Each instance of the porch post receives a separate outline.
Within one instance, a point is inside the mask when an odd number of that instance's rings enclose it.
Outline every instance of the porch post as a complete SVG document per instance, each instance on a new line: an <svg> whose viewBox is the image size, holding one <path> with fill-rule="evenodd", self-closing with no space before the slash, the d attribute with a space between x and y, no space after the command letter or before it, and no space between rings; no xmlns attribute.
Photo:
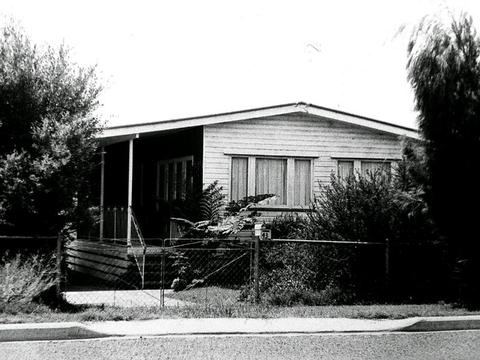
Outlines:
<svg viewBox="0 0 480 360"><path fill-rule="evenodd" d="M99 233L100 240L103 240L104 234L104 193L105 171L105 156L104 158L105 150L103 146L101 148L101 169L100 190L100 235Z"/></svg>
<svg viewBox="0 0 480 360"><path fill-rule="evenodd" d="M129 139L129 154L128 177L128 188L127 221L127 244L131 246L131 239L132 217L132 201L133 179L133 139Z"/></svg>

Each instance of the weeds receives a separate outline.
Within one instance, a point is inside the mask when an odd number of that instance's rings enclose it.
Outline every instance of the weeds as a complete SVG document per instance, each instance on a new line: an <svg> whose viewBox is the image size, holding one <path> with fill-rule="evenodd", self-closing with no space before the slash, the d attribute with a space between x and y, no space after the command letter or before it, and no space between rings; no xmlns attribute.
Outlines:
<svg viewBox="0 0 480 360"><path fill-rule="evenodd" d="M369 319L399 319L413 317L438 316L473 315L479 313L447 304L399 305L353 305L331 306L293 306L289 307L260 304L240 304L225 304L221 306L210 306L156 307L122 308L106 306L78 306L67 312L54 310L44 305L39 305L34 312L0 313L0 323L45 322L74 321L117 321L140 320L168 318L286 318L290 317L303 318L346 318Z"/></svg>
<svg viewBox="0 0 480 360"><path fill-rule="evenodd" d="M0 306L2 311L13 311L17 308L24 311L36 306L31 303L39 301L41 296L54 286L55 278L55 266L51 256L32 255L27 257L17 255L11 258L3 257L0 263Z"/></svg>

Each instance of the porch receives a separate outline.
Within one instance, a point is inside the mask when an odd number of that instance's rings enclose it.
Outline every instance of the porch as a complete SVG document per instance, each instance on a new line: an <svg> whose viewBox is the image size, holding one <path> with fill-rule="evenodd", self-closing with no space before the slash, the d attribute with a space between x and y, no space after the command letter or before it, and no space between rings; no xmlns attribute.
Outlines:
<svg viewBox="0 0 480 360"><path fill-rule="evenodd" d="M140 136L136 134L128 137L111 137L101 142L101 155L99 171L95 179L98 183L100 214L99 227L88 234L88 238L109 239L125 239L129 246L134 236L140 237L147 241L151 238L164 238L170 236L169 220L173 213L177 215L186 199L202 189L203 127L197 127L181 130L172 130Z"/></svg>

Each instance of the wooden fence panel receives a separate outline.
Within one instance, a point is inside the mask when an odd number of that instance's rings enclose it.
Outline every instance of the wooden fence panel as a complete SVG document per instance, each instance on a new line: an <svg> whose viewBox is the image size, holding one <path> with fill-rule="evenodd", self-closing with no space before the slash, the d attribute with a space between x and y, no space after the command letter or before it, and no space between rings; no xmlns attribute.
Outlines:
<svg viewBox="0 0 480 360"><path fill-rule="evenodd" d="M130 263L127 252L127 248L125 245L108 243L98 241L76 240L66 246L66 261L68 268L74 271L85 274L107 281L115 281L120 279L123 275L127 273Z"/></svg>

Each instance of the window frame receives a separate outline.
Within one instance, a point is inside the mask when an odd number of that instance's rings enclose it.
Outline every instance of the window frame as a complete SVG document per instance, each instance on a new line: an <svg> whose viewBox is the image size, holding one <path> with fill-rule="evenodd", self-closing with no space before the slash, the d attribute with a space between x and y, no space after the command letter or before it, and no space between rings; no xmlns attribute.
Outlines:
<svg viewBox="0 0 480 360"><path fill-rule="evenodd" d="M336 169L335 173L337 178L343 180L347 179L345 178L340 176L340 163L347 163L347 162L352 164L352 174L348 175L351 176L356 176L355 174L357 173L355 164L355 160L351 159L337 159L336 162Z"/></svg>
<svg viewBox="0 0 480 360"><path fill-rule="evenodd" d="M156 169L155 180L156 178L155 189L156 199L163 201L170 202L185 196L189 187L193 189L193 172L190 180L191 184L187 184L187 164L190 160L193 168L195 162L193 154L188 156L178 157L169 159L159 160L156 163ZM162 165L164 165L163 180L162 178L163 186L163 191L160 191L160 177L161 173L160 169ZM177 186L179 176L181 181L181 187L180 190ZM181 164L181 172L177 173L179 164ZM170 167L173 169L172 174L170 174ZM159 206L158 201L157 202L157 211ZM172 176L171 180L170 184L170 177Z"/></svg>
<svg viewBox="0 0 480 360"><path fill-rule="evenodd" d="M362 175L362 163L365 162L380 163L384 164L388 163L390 168L390 175L394 170L398 163L399 159L383 158L353 158L341 157L332 158L335 160L335 168L334 172L338 177L339 162L346 161L353 161L353 169L354 177L358 178L359 175Z"/></svg>
<svg viewBox="0 0 480 360"><path fill-rule="evenodd" d="M365 163L371 163L384 165L388 164L388 173L387 171L388 178L391 178L392 172L392 162L390 161L385 160L381 161L377 160L372 160L366 159L361 162L361 166L360 173L363 175L361 176L365 176L362 166Z"/></svg>
<svg viewBox="0 0 480 360"><path fill-rule="evenodd" d="M310 160L310 172L309 176L310 180L310 200L313 200L314 188L314 177L313 175L314 171L315 157L307 156L286 156L264 155L252 155L232 154L228 154L230 160L229 179L230 185L232 182L232 158L247 158L247 196L255 196L256 192L256 160L261 159L286 160L285 190L286 198L285 204L265 205L261 207L276 208L295 208L300 209L307 208L310 204L300 205L294 205L295 189L295 160ZM232 187L230 186L228 196L230 202L232 199Z"/></svg>

